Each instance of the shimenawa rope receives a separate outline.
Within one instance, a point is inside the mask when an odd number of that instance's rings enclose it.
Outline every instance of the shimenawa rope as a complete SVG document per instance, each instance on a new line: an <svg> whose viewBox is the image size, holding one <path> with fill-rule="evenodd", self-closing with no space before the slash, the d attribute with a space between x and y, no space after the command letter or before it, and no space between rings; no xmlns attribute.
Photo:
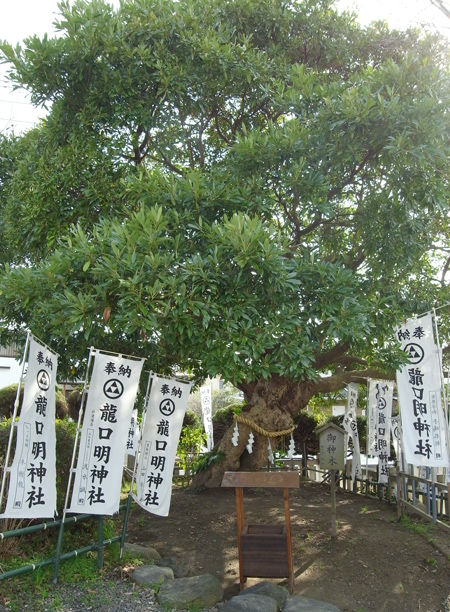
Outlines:
<svg viewBox="0 0 450 612"><path fill-rule="evenodd" d="M259 434L269 438L274 438L283 436L291 434L295 429L295 425L288 429L277 431L268 431L264 429L258 425L253 421L241 415L235 415L234 417L235 421L246 425L250 427L254 431Z"/></svg>

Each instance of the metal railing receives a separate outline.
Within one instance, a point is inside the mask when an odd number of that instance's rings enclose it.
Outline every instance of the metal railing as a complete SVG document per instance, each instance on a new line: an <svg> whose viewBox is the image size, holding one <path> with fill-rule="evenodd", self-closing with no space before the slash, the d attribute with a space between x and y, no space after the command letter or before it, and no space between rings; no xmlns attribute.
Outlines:
<svg viewBox="0 0 450 612"><path fill-rule="evenodd" d="M373 497L377 497L381 501L398 506L399 513L403 512L408 509L421 515L434 523L438 523L450 529L450 517L449 486L444 483L433 481L429 478L423 478L418 475L392 469L387 484L378 483L375 471L367 470L366 477L353 479L348 472L350 463L345 470L337 473L336 486L340 489L351 493ZM297 469L302 477L316 482L329 483L330 472L321 470L314 457L309 457L306 467L300 459L294 460L283 460L277 469Z"/></svg>
<svg viewBox="0 0 450 612"><path fill-rule="evenodd" d="M97 520L97 541L83 547L64 553L56 546L56 550L54 555L43 559L35 563L24 564L23 566L6 571L0 573L0 581L5 579L14 577L26 573L32 572L40 568L51 565L57 568L60 562L77 557L83 554L93 551L97 551L97 568L100 570L103 566L103 551L107 546L120 541L123 546L123 541L125 537L125 521L121 534L108 538L104 539L104 515L99 515L84 514L71 517L66 517L64 521L64 526L89 520ZM1 532L0 533L0 543L9 538L21 536L57 528L61 528L62 519L46 522ZM129 511L129 504L122 504L119 509Z"/></svg>

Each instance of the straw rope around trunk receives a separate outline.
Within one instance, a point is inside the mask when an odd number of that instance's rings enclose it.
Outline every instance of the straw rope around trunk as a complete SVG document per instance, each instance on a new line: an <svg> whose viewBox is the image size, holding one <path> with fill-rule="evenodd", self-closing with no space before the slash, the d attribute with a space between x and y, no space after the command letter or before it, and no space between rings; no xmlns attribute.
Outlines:
<svg viewBox="0 0 450 612"><path fill-rule="evenodd" d="M275 438L285 436L291 434L295 429L295 425L288 429L277 431L268 431L264 429L258 425L252 420L241 415L235 415L234 417L236 422L250 426L251 430L264 436L270 438Z"/></svg>

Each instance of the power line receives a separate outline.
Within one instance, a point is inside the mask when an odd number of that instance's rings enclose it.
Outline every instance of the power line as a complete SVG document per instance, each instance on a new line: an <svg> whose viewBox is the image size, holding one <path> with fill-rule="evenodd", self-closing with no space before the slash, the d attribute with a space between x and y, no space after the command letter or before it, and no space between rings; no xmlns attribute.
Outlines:
<svg viewBox="0 0 450 612"><path fill-rule="evenodd" d="M34 121L28 120L21 120L12 118L0 117L0 121L7 121L13 123L22 123L33 124L40 120L39 118Z"/></svg>
<svg viewBox="0 0 450 612"><path fill-rule="evenodd" d="M0 103L5 103L12 104L16 105L17 104L29 106L31 105L31 103L22 101L17 101L13 99L0 99Z"/></svg>

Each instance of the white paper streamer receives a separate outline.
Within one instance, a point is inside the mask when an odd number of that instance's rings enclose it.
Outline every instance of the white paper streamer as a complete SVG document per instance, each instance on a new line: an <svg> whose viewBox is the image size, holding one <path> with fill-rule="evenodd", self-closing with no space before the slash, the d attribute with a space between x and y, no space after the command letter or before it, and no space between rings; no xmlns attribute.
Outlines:
<svg viewBox="0 0 450 612"><path fill-rule="evenodd" d="M237 422L236 422L232 437L232 442L233 446L237 446L238 445L239 435L239 431Z"/></svg>
<svg viewBox="0 0 450 612"><path fill-rule="evenodd" d="M248 453L251 454L253 450L254 438L253 432L250 432L247 445L246 446Z"/></svg>

